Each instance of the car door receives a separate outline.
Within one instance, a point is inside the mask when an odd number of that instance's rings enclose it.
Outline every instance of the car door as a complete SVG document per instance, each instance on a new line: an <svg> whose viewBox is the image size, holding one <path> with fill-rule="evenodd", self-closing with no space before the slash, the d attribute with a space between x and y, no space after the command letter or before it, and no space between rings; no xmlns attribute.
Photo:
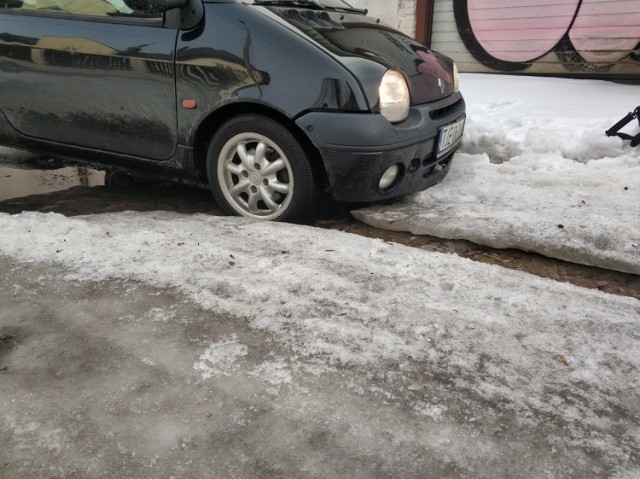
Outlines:
<svg viewBox="0 0 640 479"><path fill-rule="evenodd" d="M164 27L161 15L139 15L128 8L122 0L0 0L0 108L13 127L23 134L36 139L159 160L171 158L176 149L176 104L174 58L177 30Z"/></svg>

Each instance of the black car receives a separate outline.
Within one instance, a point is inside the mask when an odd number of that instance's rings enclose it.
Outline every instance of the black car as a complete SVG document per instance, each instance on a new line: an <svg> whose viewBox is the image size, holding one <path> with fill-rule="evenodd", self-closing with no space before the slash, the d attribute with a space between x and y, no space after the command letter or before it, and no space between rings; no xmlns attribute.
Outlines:
<svg viewBox="0 0 640 479"><path fill-rule="evenodd" d="M429 187L444 178L463 132L466 106L458 88L458 72L452 60L432 51L340 0L0 0L0 144L134 172L157 175L177 181L209 186L226 213L268 220L301 221L312 217L321 192L328 191L338 201L371 202L397 197Z"/></svg>

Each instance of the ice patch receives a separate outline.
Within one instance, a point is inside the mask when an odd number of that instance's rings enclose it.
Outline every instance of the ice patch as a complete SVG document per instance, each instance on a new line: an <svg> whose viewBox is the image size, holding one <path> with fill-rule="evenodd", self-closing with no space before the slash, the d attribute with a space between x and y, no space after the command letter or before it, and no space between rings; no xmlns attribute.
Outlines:
<svg viewBox="0 0 640 479"><path fill-rule="evenodd" d="M462 428L460 422L479 418L472 431L482 433L483 419L513 415L526 432L543 429L548 418L553 418L550 428L582 448L611 457L615 464L630 465L630 455L639 450L635 403L640 388L639 301L630 298L614 296L460 258L343 233L293 225L251 222L238 218L156 212L142 213L131 212L69 218L54 214L28 213L13 215L0 214L0 252L21 262L39 261L56 265L73 279L99 281L114 278L175 289L208 311L227 316L272 342L282 358L270 355L266 364L256 365L237 336L218 337L191 360L199 380L233 375L242 385L264 379L272 389L289 388L304 395L296 380L299 373L315 371L355 395L375 393L376 400L389 401L394 408L431 418L427 422L444 427ZM571 451L571 442L557 445ZM589 203L589 198L580 196L573 199ZM168 246L183 242L180 250ZM59 249L65 242L75 247ZM450 454L460 456L458 447Z"/></svg>
<svg viewBox="0 0 640 479"><path fill-rule="evenodd" d="M172 319L176 316L176 312L172 310L168 309L156 308L152 308L147 312L145 316L149 319L154 322L166 322L171 319Z"/></svg>
<svg viewBox="0 0 640 479"><path fill-rule="evenodd" d="M619 472L615 473L612 477L612 479L636 479L640 478L640 468L634 468L623 472Z"/></svg>
<svg viewBox="0 0 640 479"><path fill-rule="evenodd" d="M228 337L224 337L221 341L211 344L207 350L199 356L199 361L194 364L194 369L201 372L202 379L209 379L219 375L230 376L229 370L237 360L247 355L248 351L247 347L239 342L237 336L233 335Z"/></svg>
<svg viewBox="0 0 640 479"><path fill-rule="evenodd" d="M414 411L420 415L423 416L429 417L433 419L439 419L448 409L446 406L438 404L431 404L424 402L420 401L413 405Z"/></svg>
<svg viewBox="0 0 640 479"><path fill-rule="evenodd" d="M293 378L288 363L282 359L277 359L277 360L265 362L256 367L251 373L253 375L263 380L273 386L279 386L283 384L290 384Z"/></svg>

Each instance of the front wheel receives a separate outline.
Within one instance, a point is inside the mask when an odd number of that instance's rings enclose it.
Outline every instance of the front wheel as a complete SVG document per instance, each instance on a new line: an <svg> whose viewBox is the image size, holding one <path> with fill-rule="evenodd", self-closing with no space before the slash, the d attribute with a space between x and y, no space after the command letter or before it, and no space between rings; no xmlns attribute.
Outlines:
<svg viewBox="0 0 640 479"><path fill-rule="evenodd" d="M293 222L309 221L315 212L318 193L309 159L300 144L286 128L269 118L257 115L243 115L228 121L216 133L209 147L207 157L207 175L215 198L225 212L232 215L239 215L254 219Z"/></svg>

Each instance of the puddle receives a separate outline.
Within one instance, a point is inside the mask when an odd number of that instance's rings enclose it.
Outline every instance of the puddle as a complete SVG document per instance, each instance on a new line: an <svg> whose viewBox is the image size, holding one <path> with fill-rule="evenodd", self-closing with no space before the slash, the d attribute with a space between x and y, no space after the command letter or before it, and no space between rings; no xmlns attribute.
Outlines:
<svg viewBox="0 0 640 479"><path fill-rule="evenodd" d="M93 170L80 166L68 167L52 170L23 170L0 165L0 201L27 196L66 190L74 186L97 186L104 185L104 172Z"/></svg>
<svg viewBox="0 0 640 479"><path fill-rule="evenodd" d="M71 163L63 160L37 156L33 154L0 146L0 213L16 214L26 211L55 212L69 216L124 211L175 211L189 214L196 213L222 214L217 208L209 190L160 181L137 179L130 181L126 178L115 178L106 172Z"/></svg>
<svg viewBox="0 0 640 479"><path fill-rule="evenodd" d="M104 172L81 166L69 166L58 160L39 157L26 152L0 147L0 201L17 198L66 190L75 186L104 186L105 176Z"/></svg>

